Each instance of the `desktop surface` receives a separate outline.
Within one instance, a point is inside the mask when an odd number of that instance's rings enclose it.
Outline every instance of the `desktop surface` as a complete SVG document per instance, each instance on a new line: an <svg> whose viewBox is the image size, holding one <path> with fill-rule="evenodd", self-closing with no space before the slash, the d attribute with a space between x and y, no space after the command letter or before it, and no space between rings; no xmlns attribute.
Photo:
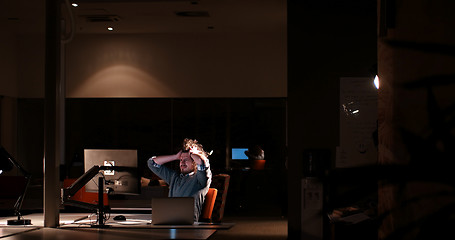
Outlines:
<svg viewBox="0 0 455 240"><path fill-rule="evenodd" d="M145 239L207 239L215 233L220 228L227 229L233 226L229 224L223 225L212 225L198 225L197 223L192 225L169 226L165 225L154 226L151 222L151 214L128 214L112 213L110 217L105 223L112 227L106 228L101 228L91 227L91 223L96 224L96 215L90 215L86 213L60 213L60 226L56 228L45 228L42 212L23 216L32 220L32 225L26 226L11 226L6 224L7 220L15 217L13 216L0 218L0 238L4 238L17 240L36 239L36 240L61 239L77 240L84 239L128 240ZM123 215L127 219L118 221L112 219L117 215Z"/></svg>
<svg viewBox="0 0 455 240"><path fill-rule="evenodd" d="M187 225L156 225L152 224L152 214L148 213L134 213L114 212L106 214L107 218L105 224L110 226L110 228L123 228L146 229L221 229L228 229L236 225L233 223L209 223L197 222ZM91 226L97 224L97 218L96 214L84 213L60 213L59 217L60 219L60 224L59 228L97 228ZM21 226L17 226L7 225L7 220L17 218L16 216L4 217L0 217L0 228L5 229L20 228L24 230L27 230L44 227L44 220L43 213L32 213L34 214L24 215L23 218L31 219L33 225ZM124 216L126 220L114 220L115 217L120 215Z"/></svg>

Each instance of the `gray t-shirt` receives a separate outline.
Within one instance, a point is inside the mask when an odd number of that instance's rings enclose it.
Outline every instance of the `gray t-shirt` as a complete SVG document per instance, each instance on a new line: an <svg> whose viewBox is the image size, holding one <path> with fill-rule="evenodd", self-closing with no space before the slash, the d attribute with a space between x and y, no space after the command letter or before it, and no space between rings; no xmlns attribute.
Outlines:
<svg viewBox="0 0 455 240"><path fill-rule="evenodd" d="M212 174L209 166L199 165L197 167L197 171L187 174L183 174L168 168L166 166L157 164L152 157L147 162L149 168L159 177L168 183L169 187L169 197L194 197L195 201L194 216L195 221L198 221L200 215L202 210L202 206L211 183Z"/></svg>

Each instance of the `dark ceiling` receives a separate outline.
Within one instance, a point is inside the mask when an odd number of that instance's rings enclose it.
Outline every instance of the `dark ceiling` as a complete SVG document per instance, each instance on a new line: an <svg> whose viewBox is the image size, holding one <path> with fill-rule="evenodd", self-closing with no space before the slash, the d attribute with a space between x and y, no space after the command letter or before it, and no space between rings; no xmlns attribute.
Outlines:
<svg viewBox="0 0 455 240"><path fill-rule="evenodd" d="M91 33L168 33L201 32L269 32L286 31L286 0L135 0L131 1L121 0L80 0L76 1L80 6L70 8L73 13L76 33L80 34ZM35 33L44 32L45 24L45 1L29 0L1 0L0 5L0 27L14 33ZM66 7L62 4L62 14L69 27L71 18ZM107 31L108 26L115 28L112 32ZM67 1L62 0L63 4Z"/></svg>

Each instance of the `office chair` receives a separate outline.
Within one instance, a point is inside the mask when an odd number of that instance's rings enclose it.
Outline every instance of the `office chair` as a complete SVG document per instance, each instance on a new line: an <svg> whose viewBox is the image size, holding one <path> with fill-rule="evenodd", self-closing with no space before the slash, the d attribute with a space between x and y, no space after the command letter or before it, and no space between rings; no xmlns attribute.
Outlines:
<svg viewBox="0 0 455 240"><path fill-rule="evenodd" d="M219 191L216 197L215 204L212 214L212 222L221 222L222 218L223 218L226 201L228 190L230 179L230 175L226 174L217 174L212 177L212 182L210 187L215 188Z"/></svg>
<svg viewBox="0 0 455 240"><path fill-rule="evenodd" d="M213 210L215 203L216 198L218 190L214 188L209 188L209 190L205 197L204 206L203 205L201 216L199 220L201 222L210 222Z"/></svg>

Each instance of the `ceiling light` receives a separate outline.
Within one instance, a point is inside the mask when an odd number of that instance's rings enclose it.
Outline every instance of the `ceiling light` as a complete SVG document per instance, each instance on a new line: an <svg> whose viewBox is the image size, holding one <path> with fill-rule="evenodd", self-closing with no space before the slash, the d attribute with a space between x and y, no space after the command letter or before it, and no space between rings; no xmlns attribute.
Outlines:
<svg viewBox="0 0 455 240"><path fill-rule="evenodd" d="M108 32L109 31L113 31L114 30L113 27L107 27Z"/></svg>
<svg viewBox="0 0 455 240"><path fill-rule="evenodd" d="M78 7L78 4L76 3L72 3L73 8L74 7Z"/></svg>

